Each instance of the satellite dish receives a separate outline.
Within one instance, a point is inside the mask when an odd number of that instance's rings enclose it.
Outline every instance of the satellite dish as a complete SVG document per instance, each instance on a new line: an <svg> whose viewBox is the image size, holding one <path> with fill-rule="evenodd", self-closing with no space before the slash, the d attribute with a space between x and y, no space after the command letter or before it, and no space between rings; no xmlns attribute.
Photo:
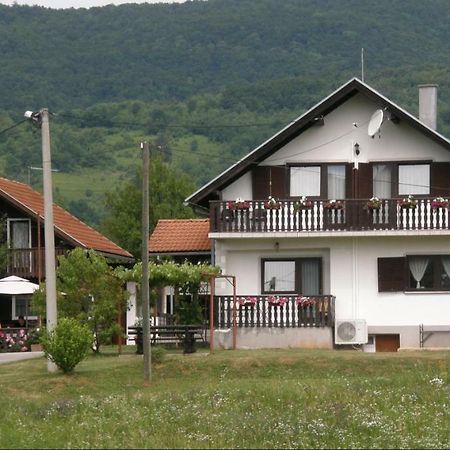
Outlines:
<svg viewBox="0 0 450 450"><path fill-rule="evenodd" d="M378 109L372 115L368 125L368 135L373 138L375 134L379 131L384 119L384 114L383 110L379 109Z"/></svg>

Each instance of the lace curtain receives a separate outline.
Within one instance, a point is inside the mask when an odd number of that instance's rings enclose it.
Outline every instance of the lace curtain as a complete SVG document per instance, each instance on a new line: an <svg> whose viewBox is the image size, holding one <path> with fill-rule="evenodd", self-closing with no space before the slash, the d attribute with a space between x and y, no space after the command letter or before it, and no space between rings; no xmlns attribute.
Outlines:
<svg viewBox="0 0 450 450"><path fill-rule="evenodd" d="M429 262L429 258L425 256L415 256L408 259L409 263L409 268L412 275L416 282L416 287L417 289L421 288L421 280L422 280Z"/></svg>

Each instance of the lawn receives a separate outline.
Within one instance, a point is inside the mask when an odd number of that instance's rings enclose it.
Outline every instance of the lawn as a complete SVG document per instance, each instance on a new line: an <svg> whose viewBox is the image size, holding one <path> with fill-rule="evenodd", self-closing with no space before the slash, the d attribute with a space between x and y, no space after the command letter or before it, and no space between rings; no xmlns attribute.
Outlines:
<svg viewBox="0 0 450 450"><path fill-rule="evenodd" d="M370 354L348 351L312 351L291 349L258 351L223 351L210 355L205 353L192 355L169 354L163 363L153 366L153 384L143 388L143 359L135 354L91 356L78 367L73 375L47 374L45 360L34 360L0 366L3 405L0 423L0 447L65 447L123 448L127 447L182 448L287 448L388 448L450 448L450 352L418 352L391 354Z"/></svg>

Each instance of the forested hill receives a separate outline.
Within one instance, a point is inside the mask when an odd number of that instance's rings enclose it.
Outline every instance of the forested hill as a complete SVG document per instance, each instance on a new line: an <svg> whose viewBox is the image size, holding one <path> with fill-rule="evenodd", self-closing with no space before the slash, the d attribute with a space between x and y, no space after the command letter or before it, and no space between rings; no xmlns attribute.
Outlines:
<svg viewBox="0 0 450 450"><path fill-rule="evenodd" d="M187 2L183 4L125 5L86 9L52 10L39 7L0 6L0 96L2 107L9 110L48 105L54 108L68 108L92 105L99 102L133 99L146 100L184 99L194 94L220 90L225 87L290 77L320 78L334 84L336 80L340 83L360 73L360 48L365 47L368 81L392 76L394 70L417 72L417 70L450 66L450 6L448 0L370 1L348 0L209 0Z"/></svg>
<svg viewBox="0 0 450 450"><path fill-rule="evenodd" d="M138 144L144 138L159 144L166 162L192 178L193 184L200 186L354 76L360 76L360 51L365 48L365 81L412 113L417 114L417 83L439 83L438 107L439 111L438 130L450 136L450 0L366 0L206 0L177 4L127 5L85 9L54 10L38 7L0 6L0 174L41 187L42 174L28 167L41 165L39 132L27 122L15 127L25 111L47 107L53 112L51 125L53 165L60 171L54 174L56 200L93 226L99 224L104 216L104 193L113 191L134 176L139 162Z"/></svg>

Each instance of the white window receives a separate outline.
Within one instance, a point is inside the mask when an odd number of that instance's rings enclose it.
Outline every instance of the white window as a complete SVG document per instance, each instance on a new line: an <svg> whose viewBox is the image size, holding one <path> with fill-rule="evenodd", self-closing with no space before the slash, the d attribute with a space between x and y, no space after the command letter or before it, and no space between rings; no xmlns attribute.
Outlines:
<svg viewBox="0 0 450 450"><path fill-rule="evenodd" d="M33 319L37 319L37 314L32 310L31 296L13 296L12 303L12 317L17 320L19 316L23 316L24 318Z"/></svg>
<svg viewBox="0 0 450 450"><path fill-rule="evenodd" d="M321 166L306 166L302 167L290 167L290 195L294 197L299 196L320 196L321 172Z"/></svg>
<svg viewBox="0 0 450 450"><path fill-rule="evenodd" d="M295 291L295 284L296 266L295 261L264 261L264 291L269 292L273 291L282 292L291 292Z"/></svg>
<svg viewBox="0 0 450 450"><path fill-rule="evenodd" d="M398 191L399 195L430 195L430 168L429 164L410 164L408 165L404 164L398 166Z"/></svg>
<svg viewBox="0 0 450 450"><path fill-rule="evenodd" d="M328 199L345 199L345 165L329 165L328 168Z"/></svg>
<svg viewBox="0 0 450 450"><path fill-rule="evenodd" d="M390 165L384 164L375 164L373 167L373 196L382 199L387 199L391 198L392 174L392 170Z"/></svg>

